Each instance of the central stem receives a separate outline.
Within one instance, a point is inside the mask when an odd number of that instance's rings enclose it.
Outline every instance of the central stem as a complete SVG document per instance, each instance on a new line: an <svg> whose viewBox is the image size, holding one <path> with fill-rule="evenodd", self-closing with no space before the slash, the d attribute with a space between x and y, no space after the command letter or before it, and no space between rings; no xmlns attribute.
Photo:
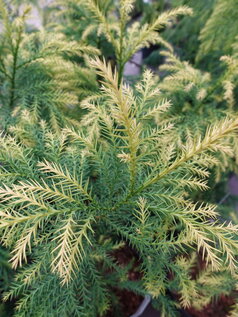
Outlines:
<svg viewBox="0 0 238 317"><path fill-rule="evenodd" d="M16 46L14 48L14 46L12 47L13 63L12 74L10 80L10 86L11 84L10 91L10 95L9 108L12 109L14 105L15 96L16 80L16 74L17 68L18 56L19 48L22 36L22 28L21 28L18 33L18 37L16 42Z"/></svg>
<svg viewBox="0 0 238 317"><path fill-rule="evenodd" d="M124 65L125 64L123 60L123 40L124 38L126 25L125 24L125 20L123 16L121 16L120 19L120 37L119 46L118 63L118 88L120 85L123 77Z"/></svg>

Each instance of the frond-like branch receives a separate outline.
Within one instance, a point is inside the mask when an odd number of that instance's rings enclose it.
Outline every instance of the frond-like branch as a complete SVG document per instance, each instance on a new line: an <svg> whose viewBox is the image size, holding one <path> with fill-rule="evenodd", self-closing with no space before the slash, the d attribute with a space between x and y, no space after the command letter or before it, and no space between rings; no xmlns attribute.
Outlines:
<svg viewBox="0 0 238 317"><path fill-rule="evenodd" d="M62 279L62 284L68 284L74 272L79 269L79 264L83 259L85 255L85 242L92 246L89 236L89 232L93 233L93 230L91 226L94 218L90 216L89 218L84 221L82 225L76 224L72 216L67 219L65 226L58 230L62 233L55 238L58 242L57 247L53 250L53 254L57 254L54 258L52 264L53 272L57 271Z"/></svg>

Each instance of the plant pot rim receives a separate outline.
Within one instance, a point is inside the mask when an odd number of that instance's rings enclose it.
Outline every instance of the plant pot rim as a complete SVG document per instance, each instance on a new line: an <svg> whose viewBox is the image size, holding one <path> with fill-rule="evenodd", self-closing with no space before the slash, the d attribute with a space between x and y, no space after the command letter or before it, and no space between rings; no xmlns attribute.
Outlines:
<svg viewBox="0 0 238 317"><path fill-rule="evenodd" d="M151 301L151 296L149 295L145 295L145 296L142 302L135 313L129 317L140 317L144 312L150 303Z"/></svg>
<svg viewBox="0 0 238 317"><path fill-rule="evenodd" d="M149 295L145 295L143 300L138 308L134 314L129 317L144 317L142 316L143 314L146 310L151 302L151 296ZM182 309L180 309L180 313L181 313L183 317L193 317L188 313L186 312Z"/></svg>

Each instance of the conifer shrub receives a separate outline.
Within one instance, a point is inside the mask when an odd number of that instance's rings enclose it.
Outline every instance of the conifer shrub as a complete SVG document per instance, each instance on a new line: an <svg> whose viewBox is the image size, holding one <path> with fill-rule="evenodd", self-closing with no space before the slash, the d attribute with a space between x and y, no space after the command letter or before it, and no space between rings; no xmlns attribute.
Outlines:
<svg viewBox="0 0 238 317"><path fill-rule="evenodd" d="M162 99L151 72L146 71L141 82L137 84L135 93L123 81L118 87L118 73L100 59L94 59L90 61L102 80L101 95L85 99L83 105L88 111L76 129L65 128L58 135L49 130L45 122L41 121L38 128L30 113L24 112L18 125L11 128L8 134L2 135L0 148L2 185L0 191L2 244L11 249L11 263L14 268L19 268L10 291L5 294L5 300L14 297L18 298L15 316L103 316L113 302L112 287L132 290L140 294L150 294L165 316L176 316L176 303L168 294L175 292L180 295L180 306L187 307L194 304L201 307L221 291L229 293L235 287L237 243L236 239L237 227L229 223L220 221L214 205L192 201L189 197L189 191L194 188L205 190L210 167L218 162L213 153L227 151L226 138L235 133L238 127L238 120L225 119L209 127L202 138L198 133L192 137L188 134L186 142L178 143L172 124L159 116L171 106L169 102ZM112 251L125 244L135 250L140 261L141 279L135 282L128 280L126 268L122 268L112 256ZM207 267L195 280L191 278L190 271L195 260L193 250L199 251ZM208 291L200 292L205 286Z"/></svg>
<svg viewBox="0 0 238 317"><path fill-rule="evenodd" d="M125 2L103 1L99 3L95 1L73 0L66 3L60 1L53 5L60 10L58 16L57 32L61 31L71 40L80 38L101 50L101 54L105 56L104 51L106 51L106 59L113 59L112 63L117 65L119 72L119 83L121 79L125 64L137 50L155 43L160 45L160 56L164 57L163 63L160 67L161 78L158 77L158 86L166 98L172 100L173 104L170 111L165 113L171 121L171 114L175 120L179 120L181 124L177 125L179 134L187 129L192 131L195 127L204 133L208 124L214 123L214 118L220 119L228 116L236 116L235 107L235 87L237 79L237 65L232 62L226 72L224 60L218 63L223 70L218 80L213 73L205 72L182 60L171 45L164 39L163 26L169 26L168 31L176 32L177 27L172 27L181 14L185 15L182 21L190 21L189 29L195 18L196 22L201 16L199 9L204 4L190 3L194 8L194 17L188 17L192 12L188 7L182 7L167 11L155 18L148 18L139 22L132 20L133 12L133 1ZM237 140L231 140L235 149L233 158L223 156L223 170L216 169L217 180L225 170L236 170L237 154ZM213 4L211 0L207 5L211 10L205 10L211 13ZM147 7L152 8L154 4L143 4ZM176 4L188 4L186 0ZM200 29L205 22L199 22ZM178 37L183 32L179 28ZM138 42L133 41L132 37L136 38ZM109 51L107 44L112 45ZM188 25L185 29L188 35Z"/></svg>
<svg viewBox="0 0 238 317"><path fill-rule="evenodd" d="M146 23L132 22L133 0L112 1L72 0L54 3L61 12L52 11L51 22L45 29L30 34L26 28L27 8L20 17L13 17L1 1L0 12L3 25L0 66L2 99L1 106L4 130L0 137L0 233L2 246L10 251L10 263L16 274L10 287L2 287L4 301L16 301L14 317L71 316L104 317L118 305L117 290L128 290L141 295L150 295L154 306L166 317L179 316L178 307L200 309L222 295L230 295L237 287L237 225L222 219L215 205L201 199L206 196L198 194L207 190L212 176L235 166L234 162L237 158L237 139L238 121L235 109L235 88L237 77L237 63L236 44L231 56L221 58L228 66L217 83L206 73L179 59L170 44L164 40L159 32L162 28L175 22L178 16L193 13L187 6L167 11ZM141 80L132 87L122 79L125 65L138 49L157 43L164 46L165 64L159 69L167 74L161 79L148 70L144 71ZM123 248L131 249L133 255L129 264L122 266L114 254ZM68 112L70 106L82 109L80 115L72 117ZM138 280L130 280L129 274L132 267L140 272ZM4 260L1 264L0 270L7 268L5 282L10 270ZM230 315L237 316L237 304ZM104 58L91 55L103 55L109 53Z"/></svg>

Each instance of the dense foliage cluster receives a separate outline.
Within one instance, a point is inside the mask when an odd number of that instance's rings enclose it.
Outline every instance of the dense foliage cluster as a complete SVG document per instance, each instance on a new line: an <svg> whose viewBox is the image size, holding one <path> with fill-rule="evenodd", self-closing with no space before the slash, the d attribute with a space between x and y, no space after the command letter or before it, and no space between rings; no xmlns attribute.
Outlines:
<svg viewBox="0 0 238 317"><path fill-rule="evenodd" d="M45 22L41 30L30 29L27 23L33 1L15 2L0 0L1 34L0 55L0 181L0 269L1 315L18 317L73 316L88 317L107 316L108 311L116 316L123 316L116 290L128 290L141 295L149 295L163 317L179 316L179 308L201 309L222 295L233 296L238 285L237 257L238 249L236 216L231 217L218 206L219 197L210 194L230 172L237 171L238 155L238 121L236 112L238 65L238 46L236 30L232 25L238 21L237 1L164 1L159 4L130 0L86 0L52 1L41 13ZM125 67L135 53L152 46L153 61L158 54L158 68L149 69L142 65L140 78L128 79L124 77ZM132 250L131 262L121 265L116 253L124 248ZM228 316L237 316L238 305L229 308ZM140 271L136 280L129 277L131 270ZM182 43L192 32L192 36L188 43ZM8 313L4 303L11 304Z"/></svg>

